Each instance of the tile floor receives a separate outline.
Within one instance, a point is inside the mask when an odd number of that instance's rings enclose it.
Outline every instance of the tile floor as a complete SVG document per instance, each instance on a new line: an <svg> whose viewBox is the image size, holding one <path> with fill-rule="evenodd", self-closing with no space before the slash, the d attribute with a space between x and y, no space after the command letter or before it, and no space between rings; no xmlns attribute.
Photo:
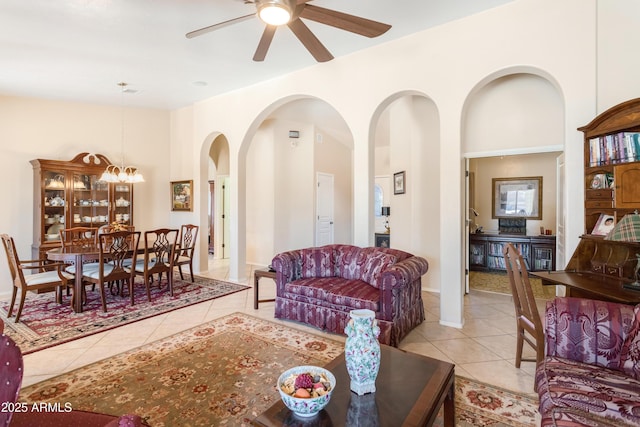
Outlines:
<svg viewBox="0 0 640 427"><path fill-rule="evenodd" d="M521 370L514 367L516 343L514 309L510 296L472 290L465 298L465 327L458 329L439 325L439 294L424 292L426 321L410 333L399 345L402 349L455 363L457 374L534 396L533 388L534 362L523 362ZM25 372L23 387L75 369L118 353L129 350L225 315L240 312L272 320L274 303L261 303L258 310L253 309L253 287L251 289L124 326L24 356ZM210 261L210 270L202 275L226 280L228 276L228 263L221 261ZM261 279L260 298L269 298L276 293L269 279ZM318 330L291 322L284 322L289 326L308 330L313 333L322 334ZM525 357L533 356L534 352L525 345ZM247 277L253 278L253 267L249 266ZM344 340L342 336L330 335L333 339ZM253 281L249 279L248 284L252 285ZM545 302L540 301L541 308Z"/></svg>

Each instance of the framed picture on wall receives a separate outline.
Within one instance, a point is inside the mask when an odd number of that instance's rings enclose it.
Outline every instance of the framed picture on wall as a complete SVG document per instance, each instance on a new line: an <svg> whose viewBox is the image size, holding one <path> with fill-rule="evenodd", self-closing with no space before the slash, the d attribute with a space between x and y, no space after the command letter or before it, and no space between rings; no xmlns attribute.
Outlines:
<svg viewBox="0 0 640 427"><path fill-rule="evenodd" d="M171 211L193 211L192 199L191 199L193 184L193 180L186 180L184 181L172 181L170 186L171 188Z"/></svg>
<svg viewBox="0 0 640 427"><path fill-rule="evenodd" d="M394 179L393 183L394 187L394 195L397 194L404 194L405 192L405 171L400 172L394 173Z"/></svg>
<svg viewBox="0 0 640 427"><path fill-rule="evenodd" d="M492 210L492 218L496 219L500 218L517 217L542 220L542 176L536 177L498 178L492 178L492 197L493 201Z"/></svg>

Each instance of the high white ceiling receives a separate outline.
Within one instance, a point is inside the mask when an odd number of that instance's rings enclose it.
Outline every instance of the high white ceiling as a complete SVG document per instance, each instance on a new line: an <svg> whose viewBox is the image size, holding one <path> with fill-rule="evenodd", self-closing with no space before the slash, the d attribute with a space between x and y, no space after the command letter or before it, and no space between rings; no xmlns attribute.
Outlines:
<svg viewBox="0 0 640 427"><path fill-rule="evenodd" d="M239 0L1 0L0 5L0 94L25 96L109 104L121 103L118 82L124 81L138 93L127 98L127 105L167 109L175 109L229 91L310 66L320 67L287 27L278 29L265 61L261 63L251 61L264 27L258 19L248 20L193 39L185 38L187 32L230 19L255 12L255 5ZM341 56L498 6L515 0L312 0L315 5L391 24L391 30L377 38L371 39L313 22L305 22L335 57Z"/></svg>

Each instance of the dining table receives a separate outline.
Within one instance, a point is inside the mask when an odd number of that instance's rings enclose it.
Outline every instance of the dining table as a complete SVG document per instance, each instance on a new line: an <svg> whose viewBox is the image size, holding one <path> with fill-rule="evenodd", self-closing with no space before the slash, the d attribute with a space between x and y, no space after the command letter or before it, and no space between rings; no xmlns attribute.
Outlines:
<svg viewBox="0 0 640 427"><path fill-rule="evenodd" d="M54 248L47 251L47 258L52 261L61 262L75 265L76 270L75 275L72 305L73 312L80 313L83 311L82 297L83 293L83 264L90 262L98 262L100 255L100 248L99 244L94 244L90 245L71 245ZM144 256L145 252L145 248L138 248L137 254ZM176 251L180 249L180 245L176 245Z"/></svg>
<svg viewBox="0 0 640 427"><path fill-rule="evenodd" d="M83 293L83 264L87 262L95 262L99 260L99 256L100 250L99 245L73 245L54 248L47 251L47 258L52 261L61 262L75 265L75 275L72 308L74 312L79 313L83 311L82 297Z"/></svg>

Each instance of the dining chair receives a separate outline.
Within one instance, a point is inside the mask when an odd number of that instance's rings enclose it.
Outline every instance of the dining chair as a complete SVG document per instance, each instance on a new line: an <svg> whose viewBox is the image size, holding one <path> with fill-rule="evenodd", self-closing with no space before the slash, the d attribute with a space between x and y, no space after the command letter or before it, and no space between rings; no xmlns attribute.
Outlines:
<svg viewBox="0 0 640 427"><path fill-rule="evenodd" d="M161 284L162 274L166 272L169 291L171 296L173 296L173 272L175 257L175 251L179 229L161 228L144 232L144 257L136 262L135 267L135 274L143 276L147 295L150 302L150 284L153 274L158 274L158 282ZM133 305L134 302L132 293L131 300Z"/></svg>
<svg viewBox="0 0 640 427"><path fill-rule="evenodd" d="M42 289L51 289L55 290L55 297L57 302L60 303L61 289L66 288L69 280L73 280L74 276L61 269L66 265L62 263L49 263L45 260L40 259L36 260L20 260L13 238L6 234L0 234L6 254L11 276L14 285L8 315L11 318L16 299L18 290L20 290L20 301L15 320L17 324L21 316L27 292ZM37 272L30 274L24 274L24 270L36 270Z"/></svg>
<svg viewBox="0 0 640 427"><path fill-rule="evenodd" d="M61 229L59 233L62 246L65 247L73 246L88 247L97 245L97 240L98 228L94 227L85 227L80 226L76 227ZM91 261L83 263L83 271L86 271L90 269L97 269L100 263ZM66 272L75 275L76 273L76 265L69 265L64 268ZM83 293L83 301L86 301L86 297ZM73 282L68 285L73 288ZM69 288L67 288L67 295L69 295Z"/></svg>
<svg viewBox="0 0 640 427"><path fill-rule="evenodd" d="M92 246L97 244L97 238L98 228L92 227L73 227L71 228L61 229L60 234L61 242L63 247L70 246Z"/></svg>
<svg viewBox="0 0 640 427"><path fill-rule="evenodd" d="M182 265L188 265L191 277L191 281L194 282L193 265L193 257L195 250L197 237L199 229L199 226L191 224L185 224L181 226L178 241L178 247L176 251L176 258L174 262L174 266L177 266L182 280L184 280L182 269Z"/></svg>
<svg viewBox="0 0 640 427"><path fill-rule="evenodd" d="M544 357L544 331L541 318L539 312L533 293L530 282L526 264L521 254L512 243L507 243L503 248L503 253L505 264L511 287L515 309L517 328L517 340L516 359L515 364L518 369L521 365L521 361L534 361L538 364ZM536 351L536 355L535 359L522 359L523 347L525 341Z"/></svg>
<svg viewBox="0 0 640 427"><path fill-rule="evenodd" d="M133 289L135 276L135 272L132 266L136 261L137 254L140 237L140 232L128 231L116 231L99 234L98 238L99 250L99 267L95 270L90 270L85 274L83 274L83 280L98 285L100 292L103 312L107 311L106 305L105 284L118 284L123 285L127 282L133 304ZM122 294L122 287L120 287L119 294Z"/></svg>

